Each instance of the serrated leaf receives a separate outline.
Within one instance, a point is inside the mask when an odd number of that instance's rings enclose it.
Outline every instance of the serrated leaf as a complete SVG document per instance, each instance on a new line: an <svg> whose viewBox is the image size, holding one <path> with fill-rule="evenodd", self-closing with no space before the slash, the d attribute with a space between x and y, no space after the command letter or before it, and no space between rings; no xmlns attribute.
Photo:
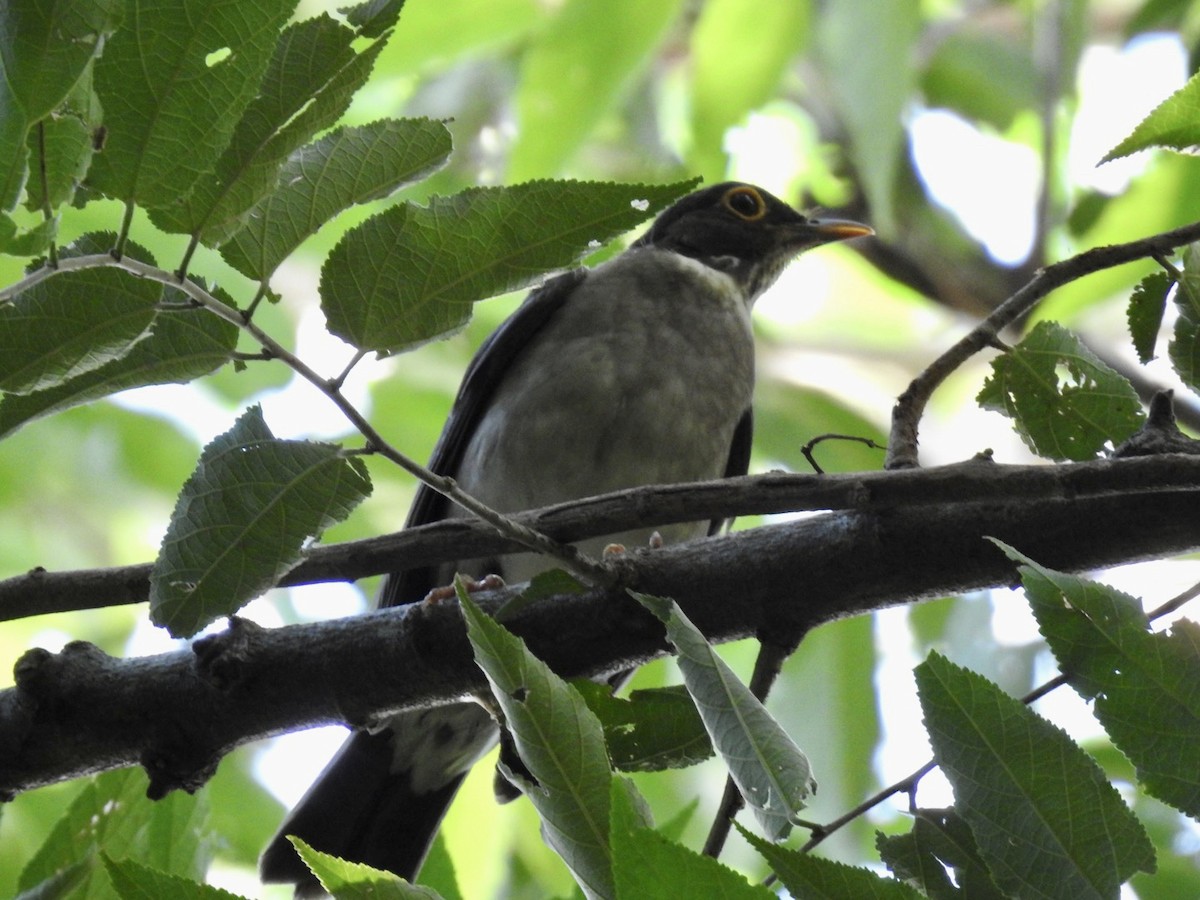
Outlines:
<svg viewBox="0 0 1200 900"><path fill-rule="evenodd" d="M561 5L545 26L535 32L531 46L523 56L519 84L514 100L519 128L509 158L508 176L513 182L560 172L601 120L631 88L676 19L683 4L680 0L607 0L603 3L574 0Z"/></svg>
<svg viewBox="0 0 1200 900"><path fill-rule="evenodd" d="M1166 272L1161 271L1146 275L1132 291L1127 311L1128 328L1141 364L1148 363L1155 355L1155 347L1165 311L1167 298L1172 282Z"/></svg>
<svg viewBox="0 0 1200 900"><path fill-rule="evenodd" d="M1140 600L1108 586L1043 567L1004 544L1001 548L1020 565L1021 579L1040 629L1074 688L1086 699L1094 701L1094 712L1119 749L1136 765L1139 779L1149 793L1196 818L1200 815L1200 627L1181 619L1169 633L1151 633Z"/></svg>
<svg viewBox="0 0 1200 900"><path fill-rule="evenodd" d="M127 354L102 366L48 389L21 395L9 394L0 399L0 436L4 436L39 418L134 387L172 383L187 383L213 371L231 359L236 347L239 332L237 326L202 308L158 311L146 337L135 344ZM213 289L214 293L232 302L221 290Z"/></svg>
<svg viewBox="0 0 1200 900"><path fill-rule="evenodd" d="M691 115L693 146L689 155L690 169L720 180L726 170L725 138L727 130L770 100L790 62L807 40L811 17L810 4L803 2L778 2L774 0L710 0L702 6L690 39Z"/></svg>
<svg viewBox="0 0 1200 900"><path fill-rule="evenodd" d="M363 461L348 457L336 445L275 439L268 429L258 405L247 410L228 431L205 446L196 468L182 489L150 578L151 620L177 636L189 636L221 616L230 615L247 601L267 590L304 558L306 546L331 525L344 519L372 491Z"/></svg>
<svg viewBox="0 0 1200 900"><path fill-rule="evenodd" d="M611 799L611 840L613 849L616 896L622 900L675 900L679 898L702 898L714 900L768 900L776 895L762 886L749 883L744 876L715 859L700 854L670 839L649 827L631 782L623 778L614 778Z"/></svg>
<svg viewBox="0 0 1200 900"><path fill-rule="evenodd" d="M983 678L933 652L915 671L919 696L935 756L954 789L958 812L966 821L997 884L1011 895L1109 899L1117 894L1120 884L1137 871L1153 871L1155 854L1143 828L1095 763L1062 731Z"/></svg>
<svg viewBox="0 0 1200 900"><path fill-rule="evenodd" d="M116 896L122 900L245 900L241 896L219 888L157 870L130 859L116 860L104 853L102 859Z"/></svg>
<svg viewBox="0 0 1200 900"><path fill-rule="evenodd" d="M530 653L523 643L481 612L463 589L458 594L477 663L487 676L521 760L535 781L510 772L504 773L526 793L542 819L544 839L562 857L587 897L610 898L614 895L609 829L611 770L605 750L601 725L576 691Z"/></svg>
<svg viewBox="0 0 1200 900"><path fill-rule="evenodd" d="M440 900L441 895L429 887L413 885L392 873L370 867L364 864L345 860L316 850L297 837L288 836L300 857L318 879L324 888L339 900L356 900L360 898L376 900Z"/></svg>
<svg viewBox="0 0 1200 900"><path fill-rule="evenodd" d="M837 900L852 897L856 900L919 900L921 895L903 883L882 877L872 871L775 845L749 832L739 825L738 830L766 860L792 896L815 900Z"/></svg>
<svg viewBox="0 0 1200 900"><path fill-rule="evenodd" d="M358 34L324 13L317 17L289 25L280 36L258 92L237 124L230 141L211 172L204 173L190 193L176 203L153 212L151 218L158 227L170 232L199 233L203 242L213 247L223 242L243 224L246 212L276 187L280 171L288 156L317 132L334 124L341 117L355 92L365 83L384 42L376 41L358 53L351 47Z"/></svg>
<svg viewBox="0 0 1200 900"><path fill-rule="evenodd" d="M147 778L140 769L123 769L93 777L67 808L48 837L22 871L17 886L20 891L30 890L81 862L84 868L75 896L108 896L108 877L104 866L100 864L99 853L135 857L165 872L191 879L201 878L211 857L211 846L204 834L204 822L209 811L202 796L177 791L154 803L146 798Z"/></svg>
<svg viewBox="0 0 1200 900"><path fill-rule="evenodd" d="M366 2L338 9L345 15L348 22L357 27L364 37L378 37L396 24L405 0L368 0Z"/></svg>
<svg viewBox="0 0 1200 900"><path fill-rule="evenodd" d="M65 271L40 281L16 296L11 303L0 304L0 390L19 395L54 387L124 356L144 337L155 316L162 289L160 284L111 267ZM105 235L87 235L70 246L63 256L76 256L104 252L112 246ZM152 256L141 247L129 246L130 255L149 260Z"/></svg>
<svg viewBox="0 0 1200 900"><path fill-rule="evenodd" d="M1184 269L1175 294L1175 303L1179 313L1173 331L1173 336L1168 349L1168 355L1177 374L1192 390L1200 390L1200 248L1193 244L1184 251Z"/></svg>
<svg viewBox="0 0 1200 900"><path fill-rule="evenodd" d="M816 787L807 758L689 620L674 601L636 593L632 595L666 625L668 639L676 649L681 673L717 752L722 756L738 789L754 813L759 826L773 841L785 838Z"/></svg>
<svg viewBox="0 0 1200 900"><path fill-rule="evenodd" d="M36 0L7 0L0 8L0 123L0 210L9 211L15 206L27 173L26 137L31 127L59 106L104 44L104 37L111 35L121 21L123 10L122 0L96 0L86 3L61 3L52 5Z"/></svg>
<svg viewBox="0 0 1200 900"><path fill-rule="evenodd" d="M1200 142L1200 73L1190 78L1186 84L1161 103L1138 124L1134 131L1103 157L1101 163L1111 161L1151 147L1164 147L1182 151L1193 150Z"/></svg>
<svg viewBox="0 0 1200 900"><path fill-rule="evenodd" d="M204 172L211 170L227 144L241 115L253 97L270 58L279 30L292 13L296 0L179 0L173 3L130 0L126 26L116 32L95 64L94 86L104 108L107 132L105 150L94 158L87 184L105 195L151 208L170 205L191 189Z"/></svg>
<svg viewBox="0 0 1200 900"><path fill-rule="evenodd" d="M444 124L426 119L388 120L359 127L343 127L294 152L281 169L276 188L249 213L246 225L221 247L221 254L229 264L252 279L264 281L299 244L339 212L352 205L387 196L407 184L419 180L443 165L451 150L451 136Z"/></svg>
<svg viewBox="0 0 1200 900"><path fill-rule="evenodd" d="M586 681L573 683L603 726L606 743L613 766L620 771L654 771L691 766L710 758L714 751L703 722L687 690L681 686L634 691L627 700L615 697L610 686Z"/></svg>
<svg viewBox="0 0 1200 900"><path fill-rule="evenodd" d="M920 890L934 900L950 900L955 897L964 900L1003 900L1006 896L996 885L979 853L977 844L968 827L953 810L937 810L921 809L915 815L913 828L908 834L886 837L880 834L876 842L881 858L898 878ZM947 873L953 872L953 882Z"/></svg>
<svg viewBox="0 0 1200 900"><path fill-rule="evenodd" d="M321 272L321 295L330 330L360 349L390 351L410 347L451 331L468 321L473 301L530 285L551 270L572 266L597 246L627 230L694 186L694 181L661 186L539 181L508 187L474 188L446 198L434 197L426 208L408 203L387 210L349 231L332 251Z"/></svg>
<svg viewBox="0 0 1200 900"><path fill-rule="evenodd" d="M1095 356L1075 335L1054 322L1040 321L1018 345L992 362L992 371L978 397L979 405L1010 417L1023 440L1037 454L1057 460L1086 460L1100 453L1107 442L1118 443L1135 433L1144 418L1137 395L1130 383Z"/></svg>

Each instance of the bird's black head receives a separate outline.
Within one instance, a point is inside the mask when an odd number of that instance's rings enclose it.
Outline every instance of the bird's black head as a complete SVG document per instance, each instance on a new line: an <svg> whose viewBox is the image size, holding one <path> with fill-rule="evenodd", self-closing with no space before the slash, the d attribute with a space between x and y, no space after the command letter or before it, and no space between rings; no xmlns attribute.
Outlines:
<svg viewBox="0 0 1200 900"><path fill-rule="evenodd" d="M809 219L767 191L746 183L726 182L689 194L664 211L634 246L650 246L673 251L698 260L736 278L749 298L754 299L773 283L790 260L803 251L827 243L874 233L869 227L850 221Z"/></svg>

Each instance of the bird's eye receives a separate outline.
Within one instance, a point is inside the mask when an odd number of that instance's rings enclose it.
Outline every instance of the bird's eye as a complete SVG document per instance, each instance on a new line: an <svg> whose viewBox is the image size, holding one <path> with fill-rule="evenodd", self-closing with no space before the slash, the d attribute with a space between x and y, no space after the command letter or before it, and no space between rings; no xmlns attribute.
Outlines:
<svg viewBox="0 0 1200 900"><path fill-rule="evenodd" d="M765 201L759 192L755 188L747 186L739 186L729 190L722 199L723 205L744 221L755 221L765 216L767 209Z"/></svg>

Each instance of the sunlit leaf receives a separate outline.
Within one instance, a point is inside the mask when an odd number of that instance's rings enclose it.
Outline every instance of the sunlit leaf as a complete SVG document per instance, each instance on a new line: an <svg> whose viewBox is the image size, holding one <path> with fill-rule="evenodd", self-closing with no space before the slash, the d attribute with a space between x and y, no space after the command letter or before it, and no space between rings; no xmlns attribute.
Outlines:
<svg viewBox="0 0 1200 900"><path fill-rule="evenodd" d="M1182 151L1192 150L1200 144L1200 74L1197 74L1144 118L1132 132L1104 156L1101 162L1117 159L1151 147L1164 147Z"/></svg>
<svg viewBox="0 0 1200 900"><path fill-rule="evenodd" d="M738 678L673 601L640 594L633 595L666 625L668 639L677 650L679 667L714 746L730 769L730 774L762 830L774 841L786 837L817 785L805 755Z"/></svg>

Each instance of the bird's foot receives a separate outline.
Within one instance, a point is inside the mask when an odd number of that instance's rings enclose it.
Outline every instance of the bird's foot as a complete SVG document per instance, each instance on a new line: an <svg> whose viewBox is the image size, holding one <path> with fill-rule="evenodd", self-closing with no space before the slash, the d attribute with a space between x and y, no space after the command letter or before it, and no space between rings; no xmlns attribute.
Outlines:
<svg viewBox="0 0 1200 900"><path fill-rule="evenodd" d="M480 579L462 577L462 583L466 591L470 593L486 590L495 590L505 587L506 583L499 574L489 574ZM433 589L427 593L422 602L429 603L437 603L456 598L456 589L454 585L445 585Z"/></svg>

